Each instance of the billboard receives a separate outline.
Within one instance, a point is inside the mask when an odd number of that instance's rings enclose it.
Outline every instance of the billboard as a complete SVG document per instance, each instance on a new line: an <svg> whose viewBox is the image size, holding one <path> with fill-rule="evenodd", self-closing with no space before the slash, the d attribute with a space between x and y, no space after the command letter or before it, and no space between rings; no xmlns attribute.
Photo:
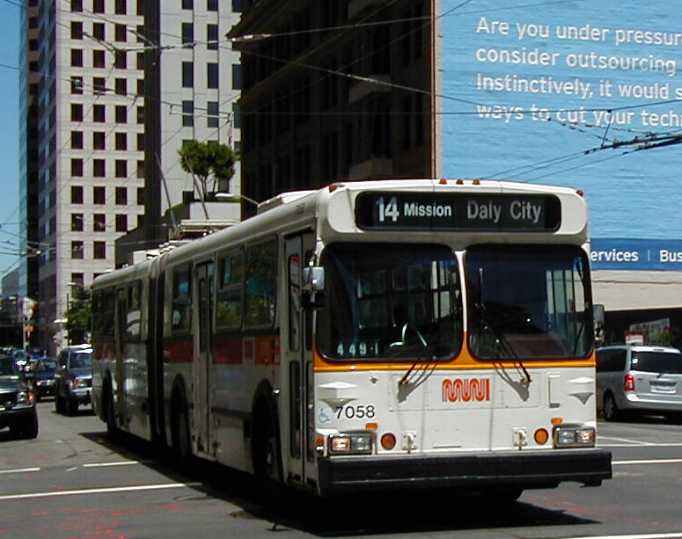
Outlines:
<svg viewBox="0 0 682 539"><path fill-rule="evenodd" d="M473 177L564 185L584 190L590 210L591 236L603 240L682 240L682 132L682 1L646 2L639 0L570 0L537 2L514 0L438 0L435 5L436 33L436 120L438 124L438 177ZM647 269L644 259L638 259L637 269Z"/></svg>

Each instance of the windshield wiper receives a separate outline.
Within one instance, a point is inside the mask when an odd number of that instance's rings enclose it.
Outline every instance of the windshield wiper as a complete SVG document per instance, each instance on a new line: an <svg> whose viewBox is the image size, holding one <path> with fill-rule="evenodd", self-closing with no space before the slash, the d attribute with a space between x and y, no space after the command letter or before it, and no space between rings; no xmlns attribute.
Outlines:
<svg viewBox="0 0 682 539"><path fill-rule="evenodd" d="M500 330L496 325L492 323L486 307L482 302L475 302L474 304L479 314L482 323L490 330L503 354L509 355L521 368L525 379L524 382L526 385L530 384L532 380L530 375L524 364L517 354L514 348L508 340L503 331Z"/></svg>
<svg viewBox="0 0 682 539"><path fill-rule="evenodd" d="M408 329L412 329L416 334L424 350L424 354L417 357L410 367L401 378L398 384L400 386L408 383L408 379L417 366L425 359L425 369L427 368L433 358L430 359L427 357L430 345L416 327L409 326L406 322L402 332L402 343L405 344L405 340Z"/></svg>

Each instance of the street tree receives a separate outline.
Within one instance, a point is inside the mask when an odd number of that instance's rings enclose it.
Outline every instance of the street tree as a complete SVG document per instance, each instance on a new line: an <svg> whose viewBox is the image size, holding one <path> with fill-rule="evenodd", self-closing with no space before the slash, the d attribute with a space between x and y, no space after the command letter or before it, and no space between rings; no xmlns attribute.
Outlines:
<svg viewBox="0 0 682 539"><path fill-rule="evenodd" d="M201 142L193 140L184 144L178 152L182 169L191 175L198 190L201 200L206 201L209 194L222 191L229 192L229 182L235 171L234 166L239 157L230 146L214 141Z"/></svg>
<svg viewBox="0 0 682 539"><path fill-rule="evenodd" d="M69 340L72 344L85 343L91 327L92 316L91 295L89 289L82 287L73 287L73 293L68 306L65 316L66 320L65 327L68 333Z"/></svg>

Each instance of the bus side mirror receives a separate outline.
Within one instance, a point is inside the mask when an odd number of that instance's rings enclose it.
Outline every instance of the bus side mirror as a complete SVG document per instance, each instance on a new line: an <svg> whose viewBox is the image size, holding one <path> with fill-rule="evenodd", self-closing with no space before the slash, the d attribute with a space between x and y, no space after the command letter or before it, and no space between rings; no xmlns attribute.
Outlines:
<svg viewBox="0 0 682 539"><path fill-rule="evenodd" d="M307 309L316 309L324 306L325 273L323 267L313 266L315 267L304 267L303 273L302 306Z"/></svg>

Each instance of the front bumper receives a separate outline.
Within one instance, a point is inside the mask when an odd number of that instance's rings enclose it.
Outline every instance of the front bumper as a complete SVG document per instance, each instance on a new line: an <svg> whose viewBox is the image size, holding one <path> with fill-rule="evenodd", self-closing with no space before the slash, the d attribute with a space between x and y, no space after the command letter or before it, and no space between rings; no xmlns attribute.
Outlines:
<svg viewBox="0 0 682 539"><path fill-rule="evenodd" d="M596 487L603 480L612 478L611 452L599 449L565 449L560 450L503 452L473 455L425 455L324 457L318 461L320 495L326 496L367 491L426 488L460 488L474 490L497 486L512 486L522 488L548 488L557 486L561 482L577 482Z"/></svg>
<svg viewBox="0 0 682 539"><path fill-rule="evenodd" d="M81 388L72 388L69 393L69 398L74 401L77 401L78 403L87 404L91 402L91 387L85 387Z"/></svg>
<svg viewBox="0 0 682 539"><path fill-rule="evenodd" d="M33 420L36 412L34 406L31 405L27 406L16 406L10 409L0 409L0 428L10 427L11 428L19 425L23 425Z"/></svg>

